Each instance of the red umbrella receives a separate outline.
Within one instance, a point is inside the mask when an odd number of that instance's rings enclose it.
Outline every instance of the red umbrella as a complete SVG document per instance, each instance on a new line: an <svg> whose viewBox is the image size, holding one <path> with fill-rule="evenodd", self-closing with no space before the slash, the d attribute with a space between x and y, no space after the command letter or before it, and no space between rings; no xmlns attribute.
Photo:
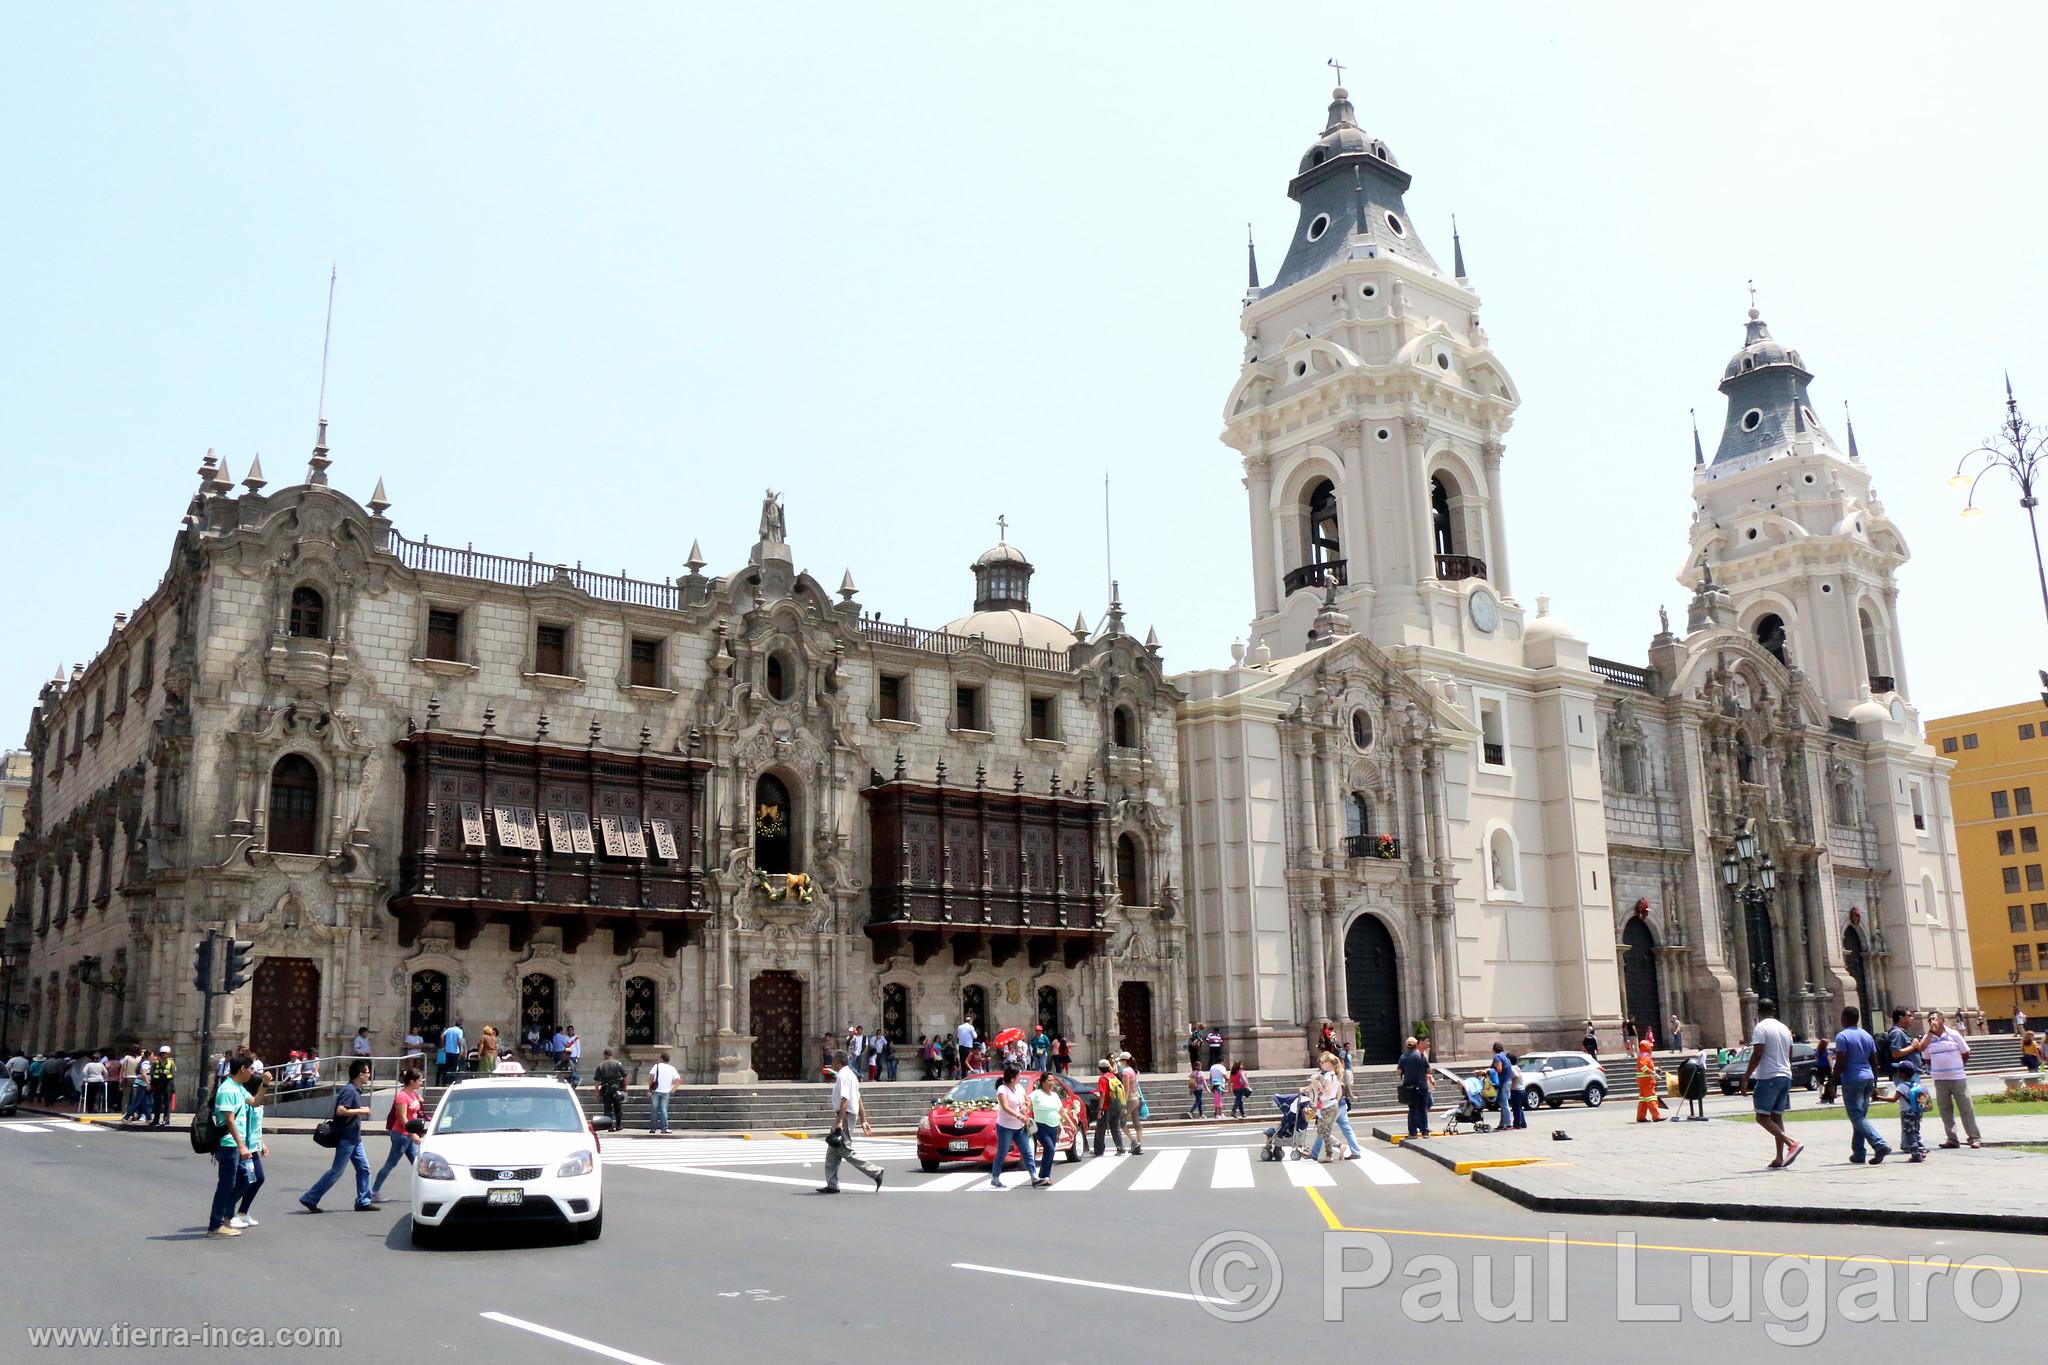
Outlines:
<svg viewBox="0 0 2048 1365"><path fill-rule="evenodd" d="M1021 1028L1011 1027L1000 1032L990 1040L990 1045L999 1048L1021 1040L1023 1036Z"/></svg>

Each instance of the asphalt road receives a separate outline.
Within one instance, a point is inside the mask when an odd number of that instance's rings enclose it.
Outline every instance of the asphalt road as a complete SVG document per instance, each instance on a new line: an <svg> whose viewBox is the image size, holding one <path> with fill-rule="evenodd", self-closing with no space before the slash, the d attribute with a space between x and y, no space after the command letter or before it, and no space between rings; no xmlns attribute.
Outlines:
<svg viewBox="0 0 2048 1365"><path fill-rule="evenodd" d="M1163 1133L1091 1190L897 1189L931 1182L898 1147L880 1142L893 1187L879 1196L851 1172L840 1197L816 1196L812 1147L625 1140L608 1145L606 1235L596 1244L541 1240L420 1252L409 1246L404 1196L375 1212L299 1213L293 1199L324 1168L326 1154L298 1136L274 1140L257 1229L234 1241L203 1238L211 1169L180 1134L0 1130L0 1208L8 1209L0 1361L107 1360L108 1350L31 1345L30 1330L55 1326L253 1326L339 1329L342 1349L138 1350L147 1359L488 1358L498 1365L604 1361L928 1361L1025 1353L1031 1361L1206 1362L1350 1349L1406 1360L1512 1351L1517 1359L1725 1360L1744 1350L1808 1342L1807 1357L1824 1361L1904 1349L2022 1353L2048 1330L2048 1252L2036 1238L1887 1229L1568 1218L1522 1211L1411 1153L1375 1151L1378 1160L1302 1174L1257 1161L1255 1127ZM1912 1257L2002 1257L2016 1272L1974 1276L1975 1317L1958 1306L1956 1275L1911 1268ZM1270 1282L1270 1255L1283 1272L1278 1294L1248 1322L1218 1319L1247 1287ZM1333 1256L1348 1268L1349 1288L1325 1273ZM1211 1257L1191 1281L1190 1263L1207 1243ZM1617 1233L1637 1239L1633 1257L1615 1249ZM1085 1162L1055 1172L1063 1182L1090 1170Z"/></svg>

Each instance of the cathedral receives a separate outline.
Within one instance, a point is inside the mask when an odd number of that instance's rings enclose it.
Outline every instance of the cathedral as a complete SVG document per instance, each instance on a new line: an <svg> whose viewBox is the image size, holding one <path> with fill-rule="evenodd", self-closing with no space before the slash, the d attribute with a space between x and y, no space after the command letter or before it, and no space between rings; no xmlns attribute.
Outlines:
<svg viewBox="0 0 2048 1365"><path fill-rule="evenodd" d="M255 465L239 483L209 452L160 581L86 664L44 686L28 724L34 774L7 940L35 1049L169 1041L190 1055L201 1025L192 954L210 930L256 944L252 985L216 1004L215 1037L274 1057L308 1045L332 1053L367 1025L381 1054L453 1021L515 1037L564 1025L642 1065L664 1051L696 1082L809 1078L823 1036L879 1028L900 1046L956 1025L1046 1027L1086 1057L1118 1045L1162 1065L1192 1019L1216 1025L1247 1064L1295 1067L1325 1019L1378 1062L1425 1030L1444 1054L1576 1042L1588 1020L1737 1039L1766 999L1805 1037L1847 1003L1974 1009L1947 770L1921 738L1894 609L1906 541L1876 498L1850 429L1838 446L1809 405L1810 370L1753 312L1720 381L1728 417L1711 461L1695 439L1692 517L1677 576L1692 597L1682 635L1665 622L1636 663L1595 656L1546 602L1514 595L1501 473L1519 392L1488 340L1457 242L1446 272L1403 205L1410 178L1339 90L1287 189L1300 218L1276 275L1243 297L1243 367L1222 414L1249 504L1253 620L1227 665L1167 676L1157 639L1133 637L1115 593L1093 627L1034 610L1031 561L1004 533L971 567L971 610L935 629L884 621L845 574L833 590L798 567L783 498L769 491L746 560L713 575L695 544L676 575L647 581L406 537L381 486L360 504L331 483L325 424L302 481L272 491Z"/></svg>

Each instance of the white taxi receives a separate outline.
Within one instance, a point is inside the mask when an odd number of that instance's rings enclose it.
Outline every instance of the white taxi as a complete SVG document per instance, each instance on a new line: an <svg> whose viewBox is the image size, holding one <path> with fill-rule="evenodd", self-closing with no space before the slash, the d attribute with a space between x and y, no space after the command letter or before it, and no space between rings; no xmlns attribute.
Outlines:
<svg viewBox="0 0 2048 1365"><path fill-rule="evenodd" d="M602 1162L598 1133L612 1127L609 1118L587 1120L572 1088L556 1079L514 1074L466 1079L449 1088L436 1107L413 1168L412 1243L431 1246L447 1229L497 1224L573 1226L585 1240L597 1240L602 1230Z"/></svg>

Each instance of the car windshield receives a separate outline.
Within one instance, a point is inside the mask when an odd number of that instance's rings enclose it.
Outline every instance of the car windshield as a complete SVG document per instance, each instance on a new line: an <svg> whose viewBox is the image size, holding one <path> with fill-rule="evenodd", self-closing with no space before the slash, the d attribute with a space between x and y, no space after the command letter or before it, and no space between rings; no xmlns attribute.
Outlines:
<svg viewBox="0 0 2048 1365"><path fill-rule="evenodd" d="M581 1132L585 1126L581 1110L567 1090L557 1087L546 1089L456 1090L443 1099L434 1130L437 1134L532 1131L555 1132Z"/></svg>
<svg viewBox="0 0 2048 1365"><path fill-rule="evenodd" d="M945 1096L941 1103L958 1104L993 1101L998 1081L996 1077L974 1077L959 1081Z"/></svg>

